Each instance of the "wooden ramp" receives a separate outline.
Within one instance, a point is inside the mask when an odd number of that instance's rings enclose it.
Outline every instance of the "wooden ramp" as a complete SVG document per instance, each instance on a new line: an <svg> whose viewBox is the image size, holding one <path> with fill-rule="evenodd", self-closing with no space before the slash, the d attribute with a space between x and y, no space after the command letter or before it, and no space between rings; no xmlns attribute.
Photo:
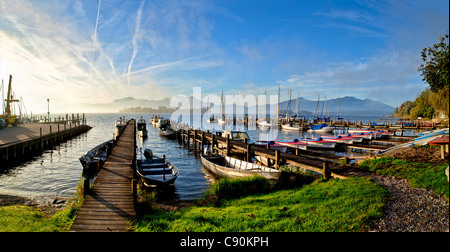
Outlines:
<svg viewBox="0 0 450 252"><path fill-rule="evenodd" d="M91 189L78 213L71 227L70 231L79 232L106 232L113 231L117 232L130 231L129 221L134 217L134 204L132 188L133 170L131 167L135 154L135 135L136 133L134 120L130 120L124 130L118 141L97 177L94 184Z"/></svg>

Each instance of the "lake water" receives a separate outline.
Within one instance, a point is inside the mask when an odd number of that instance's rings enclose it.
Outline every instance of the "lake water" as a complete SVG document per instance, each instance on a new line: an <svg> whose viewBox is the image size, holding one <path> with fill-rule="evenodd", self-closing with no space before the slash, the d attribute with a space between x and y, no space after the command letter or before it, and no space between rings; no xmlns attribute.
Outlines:
<svg viewBox="0 0 450 252"><path fill-rule="evenodd" d="M78 158L95 146L113 138L114 128L114 121L124 114L86 114L87 124L93 127L90 131L59 145L52 150L47 150L41 155L23 164L0 173L0 194L15 195L29 197L71 197L79 180L81 179L82 167ZM200 197L211 182L210 178L202 171L199 157L194 156L192 152L182 148L176 141L160 137L156 128L148 123L147 127L149 135L145 141L137 140L138 147L149 148L153 151L154 155L160 156L165 155L175 165L179 168L180 174L175 184L175 198L183 199L194 199ZM261 131L256 127L249 127L247 131L252 141L272 137L276 132L276 139L305 138L301 133L280 131L272 132L272 136L268 136L269 131ZM151 115L135 114L126 114L126 119L143 117L149 123ZM221 126L205 124L202 128L212 127L230 129L232 125ZM350 120L377 120L375 116L365 118L354 118ZM305 137L314 137L318 136L307 133ZM338 155L343 155L346 153L334 153ZM170 114L163 117L170 118Z"/></svg>

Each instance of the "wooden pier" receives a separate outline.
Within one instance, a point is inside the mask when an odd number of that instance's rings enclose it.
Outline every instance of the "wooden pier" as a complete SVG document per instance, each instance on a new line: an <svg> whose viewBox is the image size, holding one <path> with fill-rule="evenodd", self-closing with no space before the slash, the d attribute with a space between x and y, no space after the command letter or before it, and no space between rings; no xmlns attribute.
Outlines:
<svg viewBox="0 0 450 252"><path fill-rule="evenodd" d="M135 171L133 167L135 167L136 135L136 131L135 120L130 120L120 136L110 155L108 157L103 167L98 174L95 182L89 190L85 187L85 200L76 217L71 227L70 231L77 232L106 232L113 231L118 232L131 231L132 228L130 222L135 214L134 206L136 194Z"/></svg>
<svg viewBox="0 0 450 252"><path fill-rule="evenodd" d="M37 123L19 125L18 127L10 127L0 130L0 163L4 164L0 168L5 168L11 165L19 164L24 161L42 153L43 150L50 149L59 144L81 134L93 128L83 123L82 125L79 121L72 123L49 123L45 124Z"/></svg>
<svg viewBox="0 0 450 252"><path fill-rule="evenodd" d="M244 142L241 142L220 136L217 131L215 134L209 132L205 132L200 130L188 129L184 129L182 124L173 127L178 130L178 140L185 148L193 150L195 154L200 154L203 146L207 146L211 149L213 153L217 153L226 156L236 155L242 157L245 161L250 160L252 156L258 155L271 159L275 167L279 168L281 164L287 164L307 170L322 174L324 178L346 178L349 176L366 176L368 172L358 169L338 165L337 161L343 158L311 151L296 149L294 154L280 152L279 150L270 149L270 147L258 146ZM176 122L171 122L172 125L177 124Z"/></svg>

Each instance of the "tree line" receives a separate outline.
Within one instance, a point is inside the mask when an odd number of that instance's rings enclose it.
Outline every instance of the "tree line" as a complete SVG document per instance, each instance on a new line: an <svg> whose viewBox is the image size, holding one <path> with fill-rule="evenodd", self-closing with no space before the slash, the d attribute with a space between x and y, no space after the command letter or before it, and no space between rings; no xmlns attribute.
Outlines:
<svg viewBox="0 0 450 252"><path fill-rule="evenodd" d="M440 37L440 42L428 48L423 48L421 54L423 62L418 68L418 71L421 72L422 80L430 85L422 91L414 101L406 101L399 106L395 108L394 115L396 117L409 117L412 121L419 117L426 118L433 118L438 116L441 114L448 118L449 114L449 41L449 35L447 34Z"/></svg>

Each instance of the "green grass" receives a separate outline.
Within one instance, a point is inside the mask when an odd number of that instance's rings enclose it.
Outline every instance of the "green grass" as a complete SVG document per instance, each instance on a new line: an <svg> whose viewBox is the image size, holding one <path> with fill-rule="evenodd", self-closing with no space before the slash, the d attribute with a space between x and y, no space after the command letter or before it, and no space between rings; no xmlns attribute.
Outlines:
<svg viewBox="0 0 450 252"><path fill-rule="evenodd" d="M153 209L145 214L140 214L137 218L135 225L135 232L181 232L185 231L194 232L282 232L293 231L319 232L338 231L362 231L367 229L370 224L370 220L381 216L384 203L389 194L386 190L367 179L361 178L352 178L343 180L336 179L328 181L319 181L296 189L280 190L265 194L257 194L237 199L223 200L219 207L213 203L201 206L194 206L177 211L164 212L157 209Z"/></svg>
<svg viewBox="0 0 450 252"><path fill-rule="evenodd" d="M47 216L40 208L36 207L20 205L6 206L0 207L0 232L64 232L69 231L77 212L81 206L83 201L82 195L82 183L78 183L77 190L72 199L70 199L66 208L53 214L52 216Z"/></svg>
<svg viewBox="0 0 450 252"><path fill-rule="evenodd" d="M434 190L437 195L444 195L448 200L449 196L449 185L445 174L445 170L449 164L437 164L421 163L392 158L393 157L384 157L376 159L367 160L360 164L360 168L370 170L382 175L394 176L398 178L407 179L412 187L430 189Z"/></svg>

